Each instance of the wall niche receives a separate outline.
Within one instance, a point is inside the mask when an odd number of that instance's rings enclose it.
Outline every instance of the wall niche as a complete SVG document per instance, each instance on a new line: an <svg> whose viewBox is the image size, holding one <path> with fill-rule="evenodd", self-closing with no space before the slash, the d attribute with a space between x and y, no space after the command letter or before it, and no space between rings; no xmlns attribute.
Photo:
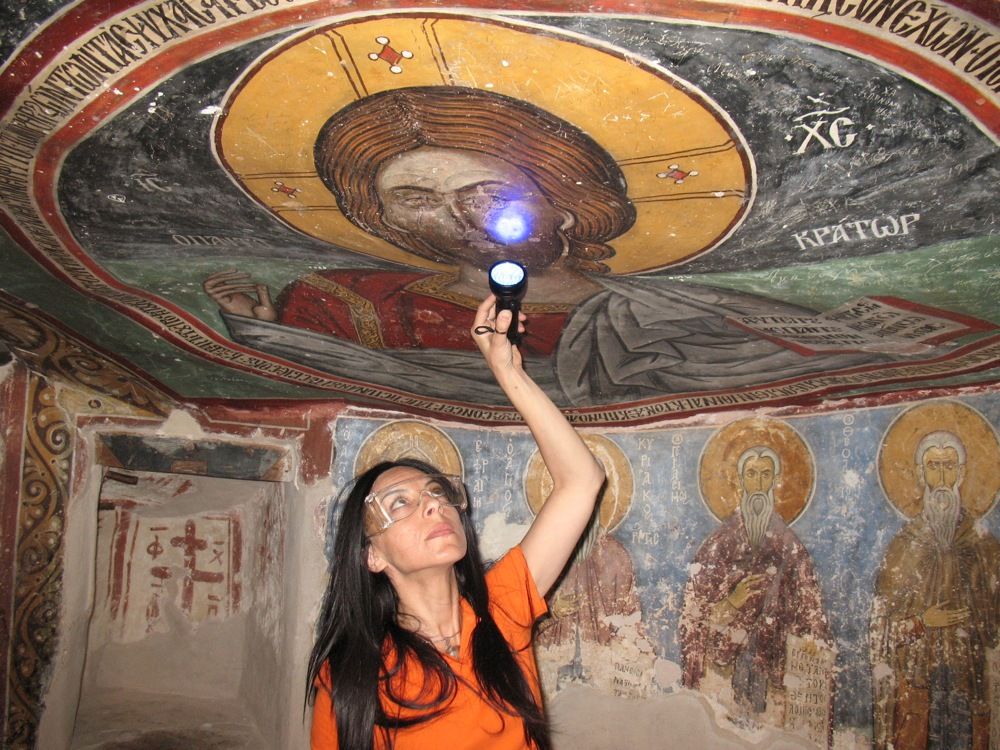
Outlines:
<svg viewBox="0 0 1000 750"><path fill-rule="evenodd" d="M72 750L166 750L184 747L241 748L260 750L281 746L279 706L267 696L282 675L284 555L287 515L283 479L287 469L284 452L266 447L120 435L100 435L96 457L100 472L93 568L93 600Z"/></svg>

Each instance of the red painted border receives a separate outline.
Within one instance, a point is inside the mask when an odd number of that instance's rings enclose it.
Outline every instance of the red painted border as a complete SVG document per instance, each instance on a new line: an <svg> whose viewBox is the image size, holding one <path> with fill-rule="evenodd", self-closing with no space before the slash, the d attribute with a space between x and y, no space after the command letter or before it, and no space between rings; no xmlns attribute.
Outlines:
<svg viewBox="0 0 1000 750"><path fill-rule="evenodd" d="M992 345L1000 344L1000 333L962 346L948 354L930 359L918 359L886 365L869 365L835 371L837 377L877 371L885 374L880 379L856 385L835 385L791 396L783 396L740 403L707 405L701 402L718 397L749 392L761 388L775 389L794 385L807 380L825 376L823 372L740 389L725 389L649 398L628 403L577 408L567 407L561 409L571 421L584 428L652 425L725 411L808 408L811 413L821 413L829 409L837 410L852 406L856 408L911 401L912 395L897 388L890 392L871 390L913 383L920 383L921 399L960 392L983 392L997 389L997 383L973 383L962 385L924 385L927 378L945 379L1000 367L1000 358L933 376L894 376L892 372L920 364L931 365L942 363ZM433 403L464 406L495 414L493 418L459 418L434 409L409 406L405 413L437 420L496 426L509 426L521 423L511 406L485 406L464 402L439 400ZM189 399L188 403L219 414L242 409L266 413L272 409L287 409L290 401L281 399L222 399L214 397ZM691 407L682 410L614 419L600 416L615 411L641 412L645 408L655 411L660 404L675 400L692 401ZM295 408L305 411L330 405L326 400L295 400ZM367 409L379 416L399 410L392 405L367 401ZM836 397L837 403L832 407L822 401L827 397ZM868 393L844 393L868 388ZM343 399L345 410L351 401Z"/></svg>
<svg viewBox="0 0 1000 750"><path fill-rule="evenodd" d="M46 325L50 327L82 350L90 352L106 360L123 371L132 375L151 391L158 393L165 401L173 401L179 403L183 401L181 396L159 382L156 378L122 357L117 353L106 349L83 337L77 332L39 308L33 307L30 311L30 316L39 318ZM27 308L26 303L5 290L0 289L0 301L16 308ZM6 226L6 215L0 212L0 224ZM14 238L22 234L18 228Z"/></svg>
<svg viewBox="0 0 1000 750"><path fill-rule="evenodd" d="M984 98L980 92L947 67L917 54L909 48L885 38L823 21L823 16L811 17L794 12L692 0L630 2L626 0L608 0L592 3L551 0L519 1L499 5L485 0L469 0L457 8L440 10L461 13L518 11L546 13L619 14L634 16L653 16L666 21L693 21L711 24L740 26L770 31L785 31L827 45L839 46L921 75L925 81L962 104L994 134L1000 135L1000 107ZM113 17L141 4L135 0L83 0L38 31L11 60L0 78L0 116L5 115L23 87L33 80L66 46L85 35L78 32L82 26L89 31ZM386 4L377 0L358 0L348 8L336 0L325 1L287 8L261 16L254 16L183 42L174 43L171 50L221 35L213 49L231 45L259 33L309 24L351 13L427 8L425 3L403 0ZM980 9L1000 6L995 0L952 0L950 5L958 10L971 10L990 23L1000 19L1000 11L994 10L992 16ZM187 54L181 62L188 62L195 56ZM155 52L150 59L162 58Z"/></svg>

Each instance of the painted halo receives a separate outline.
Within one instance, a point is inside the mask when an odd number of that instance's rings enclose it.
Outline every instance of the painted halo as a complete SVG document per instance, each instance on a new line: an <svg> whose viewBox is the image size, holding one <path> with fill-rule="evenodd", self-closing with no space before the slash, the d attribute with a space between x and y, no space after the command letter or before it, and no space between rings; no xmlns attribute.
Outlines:
<svg viewBox="0 0 1000 750"><path fill-rule="evenodd" d="M599 505L598 520L605 533L613 531L627 515L631 506L634 486L633 473L628 459L618 445L609 439L599 435L588 434L583 436L584 442L604 467L607 479L604 490L598 500ZM524 492L530 509L536 515L553 489L552 479L537 449L529 460L524 477Z"/></svg>
<svg viewBox="0 0 1000 750"><path fill-rule="evenodd" d="M460 452L450 437L437 428L415 420L398 420L380 427L365 439L358 452L355 462L355 476L359 476L380 461L393 461L405 458L419 459L437 468L443 473L464 476L464 470Z"/></svg>
<svg viewBox="0 0 1000 750"><path fill-rule="evenodd" d="M743 221L752 202L755 180L753 163L742 136L718 105L691 85L633 55L568 34L559 34L514 20L444 14L395 14L362 17L309 31L279 45L258 59L232 87L215 123L214 144L219 161L246 193L291 227L341 248L432 270L444 267L395 247L348 222L314 170L314 145L319 131L333 113L369 95L396 88L422 86L471 86L524 100L580 128L611 154L625 175L637 218L631 229L610 241L617 254L605 262L616 275L651 271L680 263L718 246Z"/></svg>
<svg viewBox="0 0 1000 750"><path fill-rule="evenodd" d="M781 459L781 472L774 484L775 508L787 524L791 524L805 509L812 497L815 487L815 463L813 455L800 435L789 424L778 420L758 418L747 418L730 423L713 434L706 444L699 459L699 487L703 501L712 514L721 521L726 519L737 509L742 492L738 472L738 461L743 452L756 446L765 446L774 451Z"/></svg>
<svg viewBox="0 0 1000 750"><path fill-rule="evenodd" d="M937 431L947 431L958 437L966 448L967 458L966 472L961 487L962 504L972 515L981 516L993 509L1000 494L1000 441L994 428L979 412L964 404L952 401L942 401L923 404L906 410L895 418L884 435L878 454L878 478L886 498L903 516L912 517L922 510L922 492L916 470L915 450L918 444L927 434Z"/></svg>

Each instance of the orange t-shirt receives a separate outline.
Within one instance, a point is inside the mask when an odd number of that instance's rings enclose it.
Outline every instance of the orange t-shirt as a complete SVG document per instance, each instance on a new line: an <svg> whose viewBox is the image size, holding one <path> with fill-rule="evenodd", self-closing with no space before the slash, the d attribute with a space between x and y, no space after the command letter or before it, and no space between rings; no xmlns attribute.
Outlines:
<svg viewBox="0 0 1000 750"><path fill-rule="evenodd" d="M459 658L443 656L457 676L455 696L442 715L435 719L397 732L394 741L394 750L480 750L487 747L491 750L524 750L528 747L525 740L523 723L518 717L500 713L479 696L469 685L476 684L472 661L471 638L475 623L475 616L470 604L462 600L462 627ZM531 641L534 622L548 610L536 587L520 548L514 547L486 573L492 615L500 631L511 646L537 701L541 701L538 672ZM328 662L322 668L313 709L311 750L335 750L338 746L335 719L329 689L330 675ZM403 695L409 698L418 694L423 682L423 672L419 668L405 670L416 675L403 686ZM376 729L376 748L382 748L381 733Z"/></svg>

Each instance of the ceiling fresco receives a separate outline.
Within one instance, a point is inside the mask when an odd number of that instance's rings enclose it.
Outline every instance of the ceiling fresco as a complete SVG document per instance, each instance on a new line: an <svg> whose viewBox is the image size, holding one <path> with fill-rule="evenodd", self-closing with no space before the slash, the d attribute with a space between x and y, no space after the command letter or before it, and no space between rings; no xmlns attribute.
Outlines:
<svg viewBox="0 0 1000 750"><path fill-rule="evenodd" d="M3 232L0 256L0 338L24 350L13 311L30 310L182 401L346 399L480 423L515 420L468 335L475 307L487 291L485 270L500 258L521 262L528 270L526 368L581 424L636 424L708 410L800 403L994 384L1000 374L1000 251L997 188L1000 175L1000 29L996 4L828 0L655 3L586 7L527 4L517 9L393 9L300 0L83 1L61 8L31 1L6 14L0 143Z"/></svg>

